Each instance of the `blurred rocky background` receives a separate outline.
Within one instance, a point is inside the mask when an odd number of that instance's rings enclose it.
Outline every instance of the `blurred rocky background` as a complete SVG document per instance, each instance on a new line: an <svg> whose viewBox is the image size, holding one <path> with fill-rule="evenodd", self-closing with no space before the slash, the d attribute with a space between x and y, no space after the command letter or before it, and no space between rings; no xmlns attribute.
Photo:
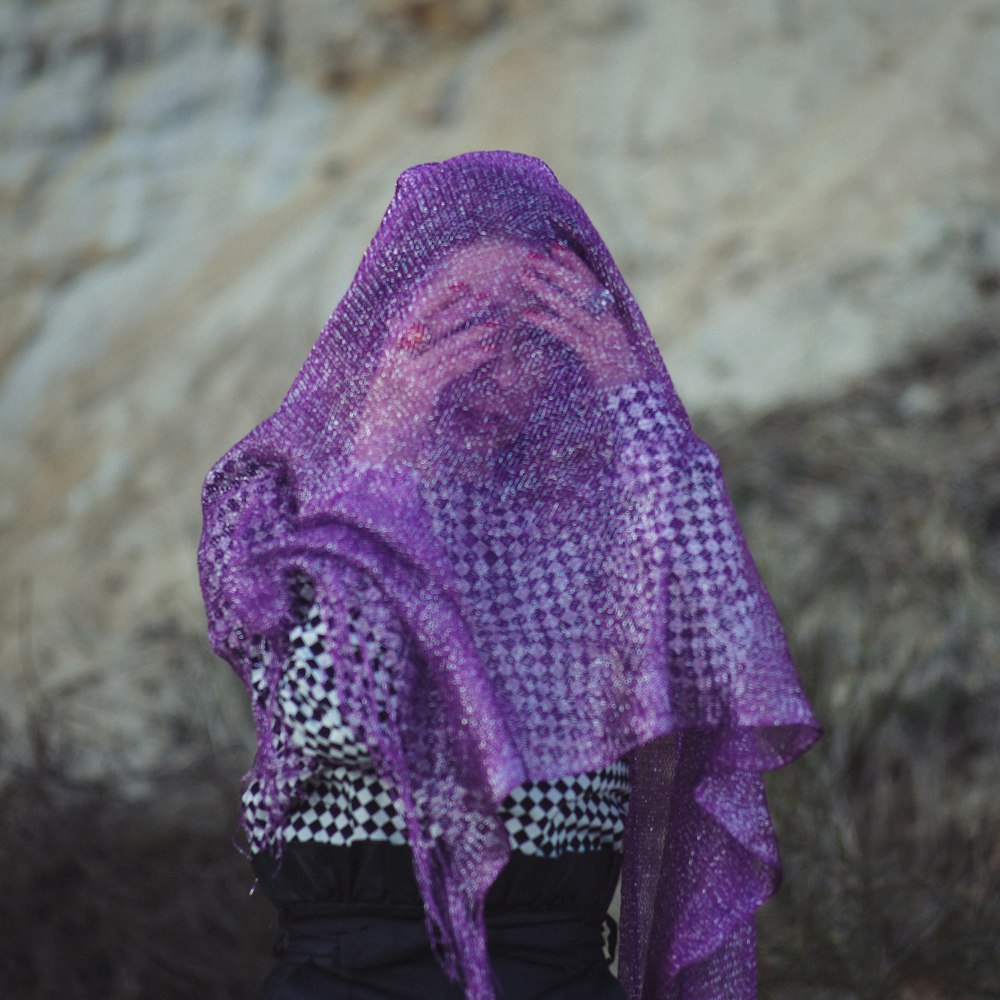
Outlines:
<svg viewBox="0 0 1000 1000"><path fill-rule="evenodd" d="M267 907L246 898L250 871L231 847L238 779L253 746L243 692L208 651L195 567L201 480L212 461L276 406L354 271L405 166L477 148L512 148L544 157L588 211L628 278L698 425L723 454L735 498L829 734L823 745L771 784L790 876L761 922L762 996L821 1000L1000 997L1000 161L1000 0L191 0L0 0L0 867L0 995L21 998L243 997L253 995L267 957Z"/></svg>

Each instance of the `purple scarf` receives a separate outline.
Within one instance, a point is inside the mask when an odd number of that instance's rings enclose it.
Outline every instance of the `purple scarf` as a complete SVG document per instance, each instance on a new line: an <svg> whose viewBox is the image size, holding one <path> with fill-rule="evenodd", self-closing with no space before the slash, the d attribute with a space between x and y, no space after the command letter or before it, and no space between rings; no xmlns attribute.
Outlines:
<svg viewBox="0 0 1000 1000"><path fill-rule="evenodd" d="M632 999L755 997L754 912L776 889L781 869L760 774L804 753L820 732L796 676L777 615L744 543L713 452L694 435L643 317L612 258L581 208L541 160L491 151L407 170L355 277L279 409L220 460L205 482L200 571L212 646L248 684L251 664L262 663L273 695L288 652L290 575L308 575L331 633L343 627L360 578L374 581L408 640L393 680L398 708L389 722L379 718L374 688L380 675L362 655L334 666L345 713L368 733L376 768L401 796L432 941L443 967L476 1000L494 996L485 946L483 898L510 854L497 806L517 784L596 770L627 755L632 786L623 871L620 978ZM252 774L263 782L276 837L301 763L271 745L274 698L256 707L259 747Z"/></svg>

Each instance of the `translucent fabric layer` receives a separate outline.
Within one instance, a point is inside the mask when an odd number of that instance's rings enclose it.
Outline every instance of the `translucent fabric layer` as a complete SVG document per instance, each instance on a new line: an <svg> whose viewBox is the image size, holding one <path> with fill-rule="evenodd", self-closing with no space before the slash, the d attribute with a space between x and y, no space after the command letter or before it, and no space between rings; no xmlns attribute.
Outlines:
<svg viewBox="0 0 1000 1000"><path fill-rule="evenodd" d="M638 307L606 249L579 206L538 159L495 151L407 170L360 268L278 411L222 458L206 480L200 566L213 648L247 681L252 664L264 664L276 691L291 622L288 580L298 573L311 579L326 621L343 621L358 570L375 582L409 639L393 680L399 715L389 726L378 718L374 667L361 656L335 664L342 703L376 739L374 766L400 790L430 931L442 964L474 1000L493 997L483 931L483 899L510 851L496 807L518 784L595 770L627 757L633 782L623 872L621 977L632 998L753 997L753 913L776 888L780 868L760 775L805 751L819 730L800 688L775 611L748 554L713 452L694 435ZM270 746L273 702L257 704L260 744L252 776L269 790L268 807L279 830L296 761Z"/></svg>

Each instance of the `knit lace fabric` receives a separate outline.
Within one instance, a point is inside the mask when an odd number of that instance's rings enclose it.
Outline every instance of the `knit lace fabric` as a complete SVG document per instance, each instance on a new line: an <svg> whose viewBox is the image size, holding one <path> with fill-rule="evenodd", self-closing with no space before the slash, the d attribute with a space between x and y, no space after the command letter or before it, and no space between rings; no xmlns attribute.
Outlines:
<svg viewBox="0 0 1000 1000"><path fill-rule="evenodd" d="M397 790L376 773L371 757L372 736L352 728L344 719L341 697L332 681L333 656L367 657L372 664L379 724L394 726L399 703L393 686L394 666L405 653L405 637L397 623L366 614L366 605L384 609L384 598L371 580L358 579L356 604L343 610L348 620L349 648L331 651L328 642L329 631L314 600L312 584L301 577L293 582L291 596L298 620L290 635L291 655L279 682L278 713L272 724L272 741L277 755L295 754L303 766L287 791L290 804L280 831L272 830L265 790L259 780L252 780L242 795L244 826L251 852L270 852L275 837L284 843L321 843L344 847L360 841L380 841L402 846L407 844L405 812ZM610 847L620 852L628 803L628 764L622 760L598 771L519 785L498 807L512 850L531 856L557 857ZM260 662L250 671L254 697L261 711L267 711L268 693L266 672Z"/></svg>
<svg viewBox="0 0 1000 1000"><path fill-rule="evenodd" d="M619 976L631 1000L746 998L755 996L753 913L778 885L780 868L761 775L805 752L820 732L793 668L779 620L745 545L714 454L693 432L644 319L612 258L580 206L538 159L494 151L408 169L352 282L278 410L221 459L205 481L200 569L212 645L250 687L258 663L268 697L255 705L259 749L249 780L257 782L273 842L280 848L303 749L271 739L295 616L288 586L299 575L311 580L333 651L349 648L347 609L358 600L359 573L379 590L366 612L399 623L405 651L393 664L391 691L371 652L332 656L330 678L347 725L370 736L374 772L397 790L433 946L442 966L472 1000L495 996L485 944L484 896L511 853L500 804L520 785L596 771L627 760L631 793L624 838Z"/></svg>

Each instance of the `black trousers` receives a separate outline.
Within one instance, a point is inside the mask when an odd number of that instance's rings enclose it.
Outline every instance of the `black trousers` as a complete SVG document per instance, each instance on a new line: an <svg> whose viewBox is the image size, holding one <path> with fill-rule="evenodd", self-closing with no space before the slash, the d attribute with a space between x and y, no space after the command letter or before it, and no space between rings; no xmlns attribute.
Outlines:
<svg viewBox="0 0 1000 1000"><path fill-rule="evenodd" d="M413 873L409 848L369 841L342 848L320 844L288 844L280 866L264 854L253 858L260 885L280 910L275 967L265 983L263 1000L462 1000L462 991L449 981L435 959L424 927L422 903ZM620 869L620 856L609 849L551 859L530 857L515 852L487 896L486 914L488 950L500 1000L624 1000L625 995L610 971L604 943L605 928L615 929L607 914Z"/></svg>

